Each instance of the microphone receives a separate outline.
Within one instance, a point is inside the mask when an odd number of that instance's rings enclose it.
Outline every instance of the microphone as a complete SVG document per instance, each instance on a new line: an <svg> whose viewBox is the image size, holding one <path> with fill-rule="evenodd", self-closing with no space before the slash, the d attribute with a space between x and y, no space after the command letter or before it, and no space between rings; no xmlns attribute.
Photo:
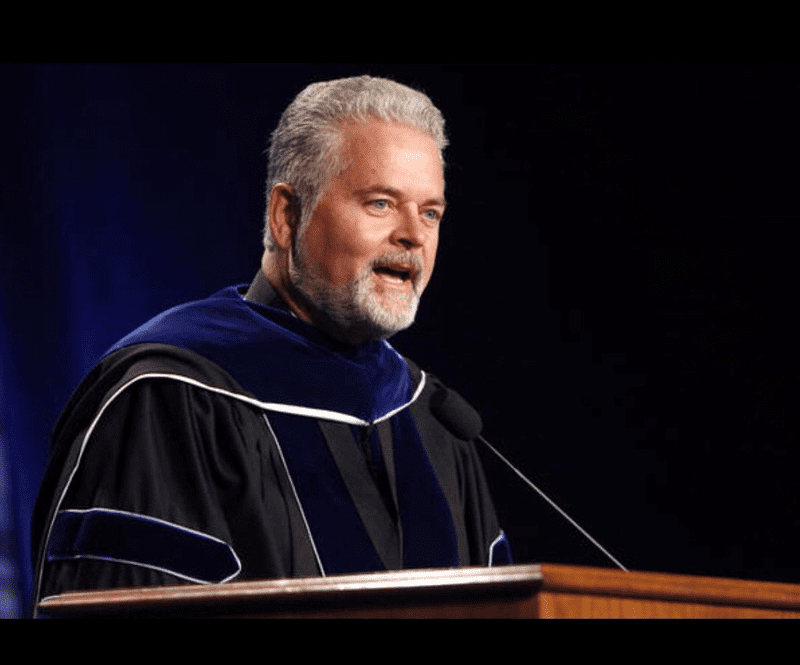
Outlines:
<svg viewBox="0 0 800 665"><path fill-rule="evenodd" d="M498 457L518 476L544 499L619 568L625 572L630 572L625 567L540 489L523 474L481 435L483 424L479 413L460 395L451 389L441 389L431 398L431 407L434 415L453 435L462 440L469 441L477 438L484 444Z"/></svg>

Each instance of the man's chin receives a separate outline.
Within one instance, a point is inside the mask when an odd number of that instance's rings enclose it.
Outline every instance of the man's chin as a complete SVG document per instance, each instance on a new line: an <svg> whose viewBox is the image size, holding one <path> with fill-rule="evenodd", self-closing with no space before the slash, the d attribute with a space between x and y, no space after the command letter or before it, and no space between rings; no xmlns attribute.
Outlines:
<svg viewBox="0 0 800 665"><path fill-rule="evenodd" d="M414 322L419 302L419 299L414 293L403 297L380 297L373 294L367 306L368 319L374 327L379 338L387 338L411 326Z"/></svg>
<svg viewBox="0 0 800 665"><path fill-rule="evenodd" d="M373 294L360 302L348 312L348 317L335 316L331 317L329 312L327 313L329 321L336 328L335 337L352 344L357 344L372 340L388 339L397 333L411 326L414 322L419 300L415 295L408 302L402 303L394 302L388 303L382 302Z"/></svg>

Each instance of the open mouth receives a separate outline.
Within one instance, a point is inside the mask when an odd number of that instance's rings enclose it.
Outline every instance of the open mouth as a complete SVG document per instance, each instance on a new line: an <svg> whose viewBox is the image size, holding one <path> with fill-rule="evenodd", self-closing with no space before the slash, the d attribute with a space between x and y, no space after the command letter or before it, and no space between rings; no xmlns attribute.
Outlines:
<svg viewBox="0 0 800 665"><path fill-rule="evenodd" d="M389 254L378 257L372 263L372 273L389 285L406 288L410 287L416 291L423 271L423 266L420 257L410 252L400 252L393 254Z"/></svg>
<svg viewBox="0 0 800 665"><path fill-rule="evenodd" d="M379 275L387 277L394 281L403 282L411 279L413 273L410 268L406 268L394 266L376 266L373 271Z"/></svg>

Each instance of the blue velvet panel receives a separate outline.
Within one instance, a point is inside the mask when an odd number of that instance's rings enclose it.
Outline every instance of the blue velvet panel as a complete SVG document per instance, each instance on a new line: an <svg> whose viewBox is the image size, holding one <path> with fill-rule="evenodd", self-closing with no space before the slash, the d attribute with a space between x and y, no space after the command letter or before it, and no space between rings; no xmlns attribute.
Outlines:
<svg viewBox="0 0 800 665"><path fill-rule="evenodd" d="M384 341L371 341L356 347L339 346L306 323L280 310L244 301L236 287L229 287L206 299L177 306L157 316L115 344L108 353L138 343L162 343L193 351L211 360L224 369L243 387L262 401L333 411L371 422L406 404L411 396L411 378L406 362Z"/></svg>
<svg viewBox="0 0 800 665"><path fill-rule="evenodd" d="M92 509L84 511L69 510L60 512L55 520L48 546L47 561L65 560L80 558L100 559L143 566L163 571L193 582L216 583L231 580L240 570L241 566L235 554L227 544L213 537L160 520L127 512L103 509Z"/></svg>

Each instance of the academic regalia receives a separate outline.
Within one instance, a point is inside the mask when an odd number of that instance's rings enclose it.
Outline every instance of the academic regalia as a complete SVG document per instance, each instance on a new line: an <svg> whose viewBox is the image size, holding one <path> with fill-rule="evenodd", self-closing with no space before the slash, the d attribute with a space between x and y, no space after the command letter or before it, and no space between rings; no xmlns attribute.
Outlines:
<svg viewBox="0 0 800 665"><path fill-rule="evenodd" d="M69 590L323 575L407 568L510 564L510 550L498 523L474 445L456 438L432 414L431 401L444 386L401 356L385 341L371 341L357 347L343 346L294 316L259 273L251 287L230 287L206 299L168 310L115 344L78 387L56 425L51 458L33 516L36 600Z"/></svg>

